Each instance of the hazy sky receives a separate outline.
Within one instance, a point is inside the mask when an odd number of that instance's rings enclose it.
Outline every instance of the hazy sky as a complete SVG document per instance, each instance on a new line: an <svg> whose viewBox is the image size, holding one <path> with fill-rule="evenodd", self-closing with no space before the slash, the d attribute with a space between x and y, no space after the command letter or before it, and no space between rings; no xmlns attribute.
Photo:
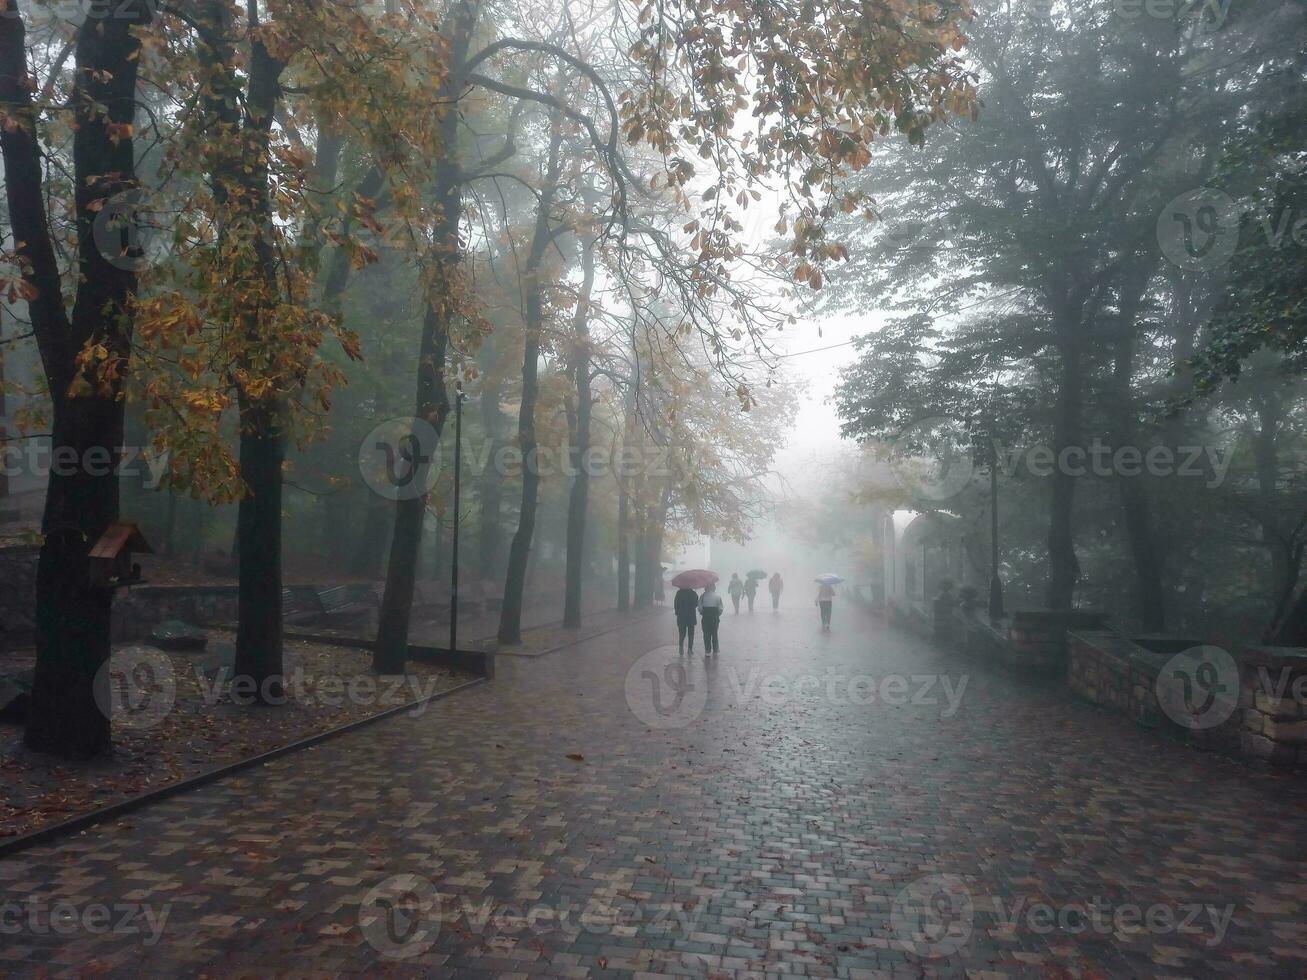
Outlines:
<svg viewBox="0 0 1307 980"><path fill-rule="evenodd" d="M839 437L839 424L834 406L828 402L839 379L840 371L855 359L855 350L847 341L874 328L875 318L865 315L803 321L773 339L773 347L778 354L804 353L783 359L788 377L806 382L807 386L794 427L783 435L784 443L773 464L791 493L805 496L820 493L824 476L833 457L856 451L853 443ZM752 555L753 561L744 563L771 568L781 554L793 554L797 545L793 537L766 525L755 528L754 540L743 551L720 543L715 548L716 558L706 552L703 541L671 559L674 568L711 567L725 574L717 565ZM828 559L812 556L825 569Z"/></svg>
<svg viewBox="0 0 1307 980"><path fill-rule="evenodd" d="M807 351L839 344L844 346L786 358L784 362L791 375L808 383L797 420L776 460L776 467L797 490L809 489L804 486L820 479L824 461L839 453L852 452L854 444L839 437L839 424L834 405L829 403L842 369L855 360L855 349L846 342L873 329L874 321L869 315L837 317L820 321L801 321L797 327L787 331L775 346L780 353Z"/></svg>

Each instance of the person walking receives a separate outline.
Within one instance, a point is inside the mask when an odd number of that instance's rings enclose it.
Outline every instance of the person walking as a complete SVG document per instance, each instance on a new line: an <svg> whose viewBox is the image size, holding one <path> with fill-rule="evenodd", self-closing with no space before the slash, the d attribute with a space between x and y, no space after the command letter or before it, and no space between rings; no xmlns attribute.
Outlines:
<svg viewBox="0 0 1307 980"><path fill-rule="evenodd" d="M779 606L780 597L784 587L781 575L778 572L773 574L769 582L769 590L774 611L778 610Z"/></svg>
<svg viewBox="0 0 1307 980"><path fill-rule="evenodd" d="M745 583L744 588L745 595L747 598L748 608L751 613L754 609L754 604L758 587L758 580L750 576Z"/></svg>
<svg viewBox="0 0 1307 980"><path fill-rule="evenodd" d="M820 584L815 603L819 606L823 630L829 630L830 626L833 599L835 594L833 586L826 584Z"/></svg>
<svg viewBox="0 0 1307 980"><path fill-rule="evenodd" d="M697 621L698 596L692 588L678 588L673 601L678 629L678 655L686 652L687 640L688 642L688 654L693 655L694 632Z"/></svg>
<svg viewBox="0 0 1307 980"><path fill-rule="evenodd" d="M716 592L715 584L708 584L705 588L698 605L699 610L702 620L702 632L705 656L709 654L718 655L720 651L718 632L720 621L724 608L721 596Z"/></svg>
<svg viewBox="0 0 1307 980"><path fill-rule="evenodd" d="M731 598L733 605L735 614L739 614L739 609L741 598L744 592L744 584L739 578L738 573L732 573L731 579L728 585L728 592Z"/></svg>

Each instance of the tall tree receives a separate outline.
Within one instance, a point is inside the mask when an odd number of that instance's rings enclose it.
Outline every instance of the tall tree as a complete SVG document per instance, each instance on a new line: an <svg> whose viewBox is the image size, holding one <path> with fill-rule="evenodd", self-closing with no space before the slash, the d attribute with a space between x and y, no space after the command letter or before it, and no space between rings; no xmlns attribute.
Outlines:
<svg viewBox="0 0 1307 980"><path fill-rule="evenodd" d="M568 504L566 554L566 572L563 623L565 627L580 627L582 619L582 584L586 547L586 523L589 504L591 431L593 414L591 338L589 329L590 309L595 277L595 235L582 231L580 245L581 278L572 323L570 370L574 378L575 404L570 451L572 475Z"/></svg>
<svg viewBox="0 0 1307 980"><path fill-rule="evenodd" d="M561 157L563 135L561 114L555 110L550 116L548 149L538 192L535 221L529 248L521 275L525 334L518 426L518 444L523 458L522 491L518 522L510 547L498 634L500 643L518 644L521 639L521 619L529 556L534 534L541 476L536 435L536 413L539 363L546 316L545 261L547 251L559 232L558 218L554 211L563 168Z"/></svg>
<svg viewBox="0 0 1307 980"><path fill-rule="evenodd" d="M0 110L7 119L0 136L5 166L7 200L30 317L50 393L53 411L52 454L70 454L81 464L95 457L111 462L122 443L124 412L122 396L128 366L137 279L135 257L111 246L120 240L133 243L134 193L137 189L134 132L141 29L152 23L153 6L143 0L125 0L109 18L86 17L77 33L72 104L75 122L73 142L74 206L78 244L72 316L65 311L60 271L52 241L41 162L40 121L33 102L23 20L16 0L7 0L0 28ZM119 497L116 467L77 465L70 474L61 468L52 471L47 488L37 580L36 667L25 742L32 749L67 755L94 755L109 747L111 721L97 704L96 677L102 683L100 705L107 705L107 676L99 672L109 656L113 591L93 582L88 552L118 515Z"/></svg>

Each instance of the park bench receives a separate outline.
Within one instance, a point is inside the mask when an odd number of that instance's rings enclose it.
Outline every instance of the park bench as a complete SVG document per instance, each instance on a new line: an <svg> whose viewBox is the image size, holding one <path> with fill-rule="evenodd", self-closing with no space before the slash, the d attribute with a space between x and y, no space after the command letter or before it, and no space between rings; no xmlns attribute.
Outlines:
<svg viewBox="0 0 1307 980"><path fill-rule="evenodd" d="M366 586L361 595L359 589L348 586L336 586L322 589L315 589L315 597L319 608L318 613L321 618L331 621L350 621L360 618L375 609L374 603L368 599Z"/></svg>

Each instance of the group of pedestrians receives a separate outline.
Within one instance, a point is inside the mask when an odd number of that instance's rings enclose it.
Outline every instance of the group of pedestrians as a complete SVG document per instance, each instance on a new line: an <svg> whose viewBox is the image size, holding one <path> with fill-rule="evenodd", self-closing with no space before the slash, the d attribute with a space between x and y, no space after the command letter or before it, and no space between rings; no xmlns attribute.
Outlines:
<svg viewBox="0 0 1307 980"><path fill-rule="evenodd" d="M681 654L694 653L694 636L697 625L702 621L702 636L705 655L715 655L720 652L719 631L724 604L715 584L707 584L701 595L691 588L680 588L673 599L678 629L678 649ZM747 600L748 611L753 612L760 576L756 574L741 579L738 573L733 573L726 589L736 614L740 612L741 599ZM819 587L815 601L819 609L822 630L829 630L835 593L834 585L819 581ZM775 572L767 582L773 610L778 612L784 583L780 574Z"/></svg>
<svg viewBox="0 0 1307 980"><path fill-rule="evenodd" d="M724 603L714 584L708 584L700 595L690 588L680 588L673 599L678 628L678 651L693 654L695 630L701 620L703 647L706 656L720 653L719 630ZM736 614L740 611L741 598L747 598L748 611L753 611L759 580L756 576L741 580L738 573L733 573L727 589ZM784 584L780 573L774 573L767 584L774 610L778 610Z"/></svg>
<svg viewBox="0 0 1307 980"><path fill-rule="evenodd" d="M727 591L731 598L735 613L739 614L741 598L747 599L747 608L751 613L754 609L754 605L758 589L758 577L751 575L744 580L740 579L738 573L733 573ZM780 597L785 587L780 573L775 573L770 578L768 586L774 611L779 609Z"/></svg>
<svg viewBox="0 0 1307 980"><path fill-rule="evenodd" d="M720 650L718 631L723 610L723 602L714 584L707 584L701 596L690 588L680 588L674 598L674 607L678 628L678 654L694 653L694 634L700 616L702 620L702 635L705 656L718 654Z"/></svg>

